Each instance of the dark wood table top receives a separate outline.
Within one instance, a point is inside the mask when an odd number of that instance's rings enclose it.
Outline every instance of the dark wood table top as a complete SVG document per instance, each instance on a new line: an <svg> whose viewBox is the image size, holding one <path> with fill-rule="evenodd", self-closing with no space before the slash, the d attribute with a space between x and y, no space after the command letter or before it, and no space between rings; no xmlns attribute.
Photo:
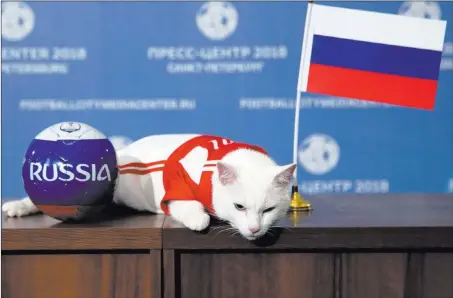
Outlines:
<svg viewBox="0 0 453 298"><path fill-rule="evenodd" d="M237 235L232 236L221 223L213 223L207 231L199 232L191 231L169 217L115 208L109 210L108 214L97 222L73 224L60 222L44 215L37 215L21 218L7 218L2 215L2 250L9 250L126 249L182 249L186 250L201 249L369 249L453 249L453 194L441 194L423 195L419 194L354 195L324 195L305 197L313 204L313 212L288 213L267 236L255 242L251 242Z"/></svg>
<svg viewBox="0 0 453 298"><path fill-rule="evenodd" d="M40 214L19 218L9 218L2 214L2 250L73 250L118 249L161 249L162 227L165 216L136 212L123 208L109 208L104 216L95 222L85 223L64 223L45 215Z"/></svg>
<svg viewBox="0 0 453 298"><path fill-rule="evenodd" d="M453 194L433 194L429 195L415 194L407 194L363 195L353 194L341 195L337 194L306 197L312 204L313 212L291 212L277 224L280 228L272 229L273 236L265 237L257 242L251 242L231 233L222 230L221 224L203 233L197 233L186 229L180 224L169 217L164 220L163 247L171 249L226 249L230 248L245 249L254 249L258 247L266 249L394 249L453 248Z"/></svg>

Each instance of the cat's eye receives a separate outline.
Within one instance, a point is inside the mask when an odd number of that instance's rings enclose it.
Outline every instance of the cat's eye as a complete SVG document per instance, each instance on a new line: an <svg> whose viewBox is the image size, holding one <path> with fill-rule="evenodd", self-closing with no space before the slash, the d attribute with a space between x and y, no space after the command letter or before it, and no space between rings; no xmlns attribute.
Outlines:
<svg viewBox="0 0 453 298"><path fill-rule="evenodd" d="M246 210L244 209L246 208L242 205L238 204L234 204L235 208L240 211Z"/></svg>
<svg viewBox="0 0 453 298"><path fill-rule="evenodd" d="M266 209L262 212L264 213L269 212L275 209L275 207L271 207Z"/></svg>

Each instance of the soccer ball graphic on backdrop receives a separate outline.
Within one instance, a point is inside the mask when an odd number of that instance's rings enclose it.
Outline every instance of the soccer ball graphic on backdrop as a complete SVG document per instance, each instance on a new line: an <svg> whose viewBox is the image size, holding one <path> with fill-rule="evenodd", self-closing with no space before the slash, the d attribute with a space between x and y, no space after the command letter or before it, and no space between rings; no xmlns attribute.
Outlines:
<svg viewBox="0 0 453 298"><path fill-rule="evenodd" d="M227 2L206 2L201 7L197 13L196 18L196 23L201 33L207 38L213 40L223 40L230 36L236 29L238 22L238 12L232 4Z"/></svg>
<svg viewBox="0 0 453 298"><path fill-rule="evenodd" d="M2 24L2 28L1 33L3 38L9 41L19 41L23 39L33 31L35 22L35 17L33 11L30 6L25 3L21 2L3 2L2 5L2 16L1 20Z"/></svg>
<svg viewBox="0 0 453 298"><path fill-rule="evenodd" d="M323 175L335 168L338 163L340 155L340 148L336 141L329 136L321 134L314 134L307 137L302 143L299 148L298 157L299 157L299 161L305 170L309 173L315 175Z"/></svg>
<svg viewBox="0 0 453 298"><path fill-rule="evenodd" d="M411 1L407 2L404 2L401 6L398 12L401 15L423 18L440 20L441 16L441 9L439 4L435 2L417 1Z"/></svg>
<svg viewBox="0 0 453 298"><path fill-rule="evenodd" d="M32 201L43 213L60 220L80 220L99 212L113 200L113 190L118 174L116 154L113 145L101 132L86 124L75 122L62 122L47 128L37 135L28 147L22 169L22 175L26 192Z"/></svg>

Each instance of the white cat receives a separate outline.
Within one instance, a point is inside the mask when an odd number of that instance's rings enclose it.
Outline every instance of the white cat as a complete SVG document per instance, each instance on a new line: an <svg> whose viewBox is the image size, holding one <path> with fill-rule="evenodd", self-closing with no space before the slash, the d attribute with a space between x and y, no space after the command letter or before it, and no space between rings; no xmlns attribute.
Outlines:
<svg viewBox="0 0 453 298"><path fill-rule="evenodd" d="M192 230L202 231L209 225L210 215L227 222L248 240L254 240L264 235L272 225L286 213L290 203L289 188L296 165L292 164L279 166L260 147L232 141L221 137L190 134L175 134L173 135L156 135L143 138L122 149L117 151L119 174L115 189L114 202L137 210L168 214ZM39 212L28 197L21 200L7 202L1 207L8 217L23 216Z"/></svg>

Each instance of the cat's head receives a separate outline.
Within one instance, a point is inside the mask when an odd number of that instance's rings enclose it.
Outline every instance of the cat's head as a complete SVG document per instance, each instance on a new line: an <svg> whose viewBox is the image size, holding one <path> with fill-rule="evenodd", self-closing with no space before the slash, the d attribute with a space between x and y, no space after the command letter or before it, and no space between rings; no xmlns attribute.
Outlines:
<svg viewBox="0 0 453 298"><path fill-rule="evenodd" d="M290 200L289 189L292 178L296 165L292 164L283 166L271 165L254 169L249 167L245 168L231 165L225 162L217 162L217 170L213 178L213 204L217 217L230 223L231 226L239 231L241 235L250 240L254 240L262 236L268 232L269 228L285 215L289 207Z"/></svg>

